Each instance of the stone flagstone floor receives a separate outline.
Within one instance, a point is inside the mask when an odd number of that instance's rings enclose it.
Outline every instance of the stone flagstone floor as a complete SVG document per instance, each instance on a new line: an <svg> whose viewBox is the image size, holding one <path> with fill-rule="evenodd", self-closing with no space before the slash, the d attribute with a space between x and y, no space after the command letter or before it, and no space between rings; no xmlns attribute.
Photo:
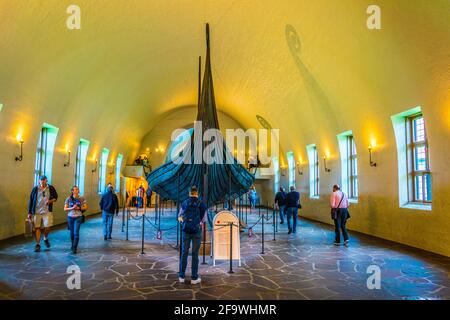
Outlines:
<svg viewBox="0 0 450 320"><path fill-rule="evenodd" d="M120 216L115 221L112 241L104 241L101 232L101 218L96 216L88 220L82 227L79 254L71 255L68 250L69 234L63 226L51 232L51 249L33 253L33 241L29 238L18 237L0 242L0 299L228 299L450 299L450 258L445 257L364 235L351 232L351 242L349 248L333 246L333 231L330 226L301 219L297 235L287 235L286 225L281 225L274 241L270 221L266 226L265 254L261 254L261 226L257 225L251 238L244 232L241 236L242 267L234 266L234 274L228 274L229 263L225 261L213 267L210 257L206 258L208 265L200 265L202 285L178 284L178 253L176 249L176 230L172 229L163 233L163 240L157 240L155 230L148 222L145 227L145 254L141 256L141 225L139 221L129 220L129 241L125 241L125 232L121 232L122 224ZM77 264L81 270L81 290L68 290L66 283L68 266ZM372 264L381 268L381 290L368 290L367 285L367 268ZM176 224L174 213L165 212L161 222L161 229L167 229ZM249 215L249 224L257 219L258 214ZM148 215L150 221L154 224L154 215L152 211ZM190 272L189 266L187 280L189 280Z"/></svg>

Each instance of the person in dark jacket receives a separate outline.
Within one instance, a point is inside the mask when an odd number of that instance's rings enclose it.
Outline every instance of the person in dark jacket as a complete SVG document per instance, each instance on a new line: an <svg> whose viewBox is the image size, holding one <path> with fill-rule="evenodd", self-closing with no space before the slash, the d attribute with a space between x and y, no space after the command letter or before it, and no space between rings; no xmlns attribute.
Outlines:
<svg viewBox="0 0 450 320"><path fill-rule="evenodd" d="M48 184L48 180L46 176L42 175L39 180L39 185L34 187L31 192L28 205L28 220L33 221L35 230L35 237L36 243L35 248L35 252L40 252L41 230L42 228L44 231L44 243L47 248L50 248L50 243L48 238L53 222L53 203L57 201L58 195L55 188Z"/></svg>
<svg viewBox="0 0 450 320"><path fill-rule="evenodd" d="M274 201L279 210L280 221L280 225L284 223L284 219L286 206L286 197L287 195L283 188L284 187L280 187L278 192L276 193Z"/></svg>
<svg viewBox="0 0 450 320"><path fill-rule="evenodd" d="M198 256L201 244L202 228L206 222L207 214L206 216L207 207L198 197L198 191L196 187L192 186L189 193L189 198L183 202L179 214L178 219L182 226L182 244L179 271L179 283L185 283L185 273L187 266L187 262L190 246L192 241L192 263L191 284L198 284L202 281L198 274L199 257Z"/></svg>
<svg viewBox="0 0 450 320"><path fill-rule="evenodd" d="M150 209L151 205L152 190L150 186L149 185L146 191L146 205L148 209L149 207Z"/></svg>
<svg viewBox="0 0 450 320"><path fill-rule="evenodd" d="M297 222L298 218L298 209L301 208L300 201L300 193L296 191L294 186L290 186L290 192L287 194L286 199L287 214L288 230L288 234L295 233L296 233ZM291 216L293 220L292 229L291 227Z"/></svg>
<svg viewBox="0 0 450 320"><path fill-rule="evenodd" d="M118 213L119 207L118 199L117 195L113 192L114 189L112 185L108 185L107 191L102 196L100 203L100 207L102 211L103 225L103 230L104 240L111 239L111 236L113 224L114 214Z"/></svg>

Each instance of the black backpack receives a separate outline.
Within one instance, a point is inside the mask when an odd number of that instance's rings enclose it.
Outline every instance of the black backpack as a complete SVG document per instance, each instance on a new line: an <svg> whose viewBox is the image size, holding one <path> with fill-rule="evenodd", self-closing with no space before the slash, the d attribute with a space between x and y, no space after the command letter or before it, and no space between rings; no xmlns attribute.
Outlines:
<svg viewBox="0 0 450 320"><path fill-rule="evenodd" d="M190 201L189 201L188 205L183 215L184 216L184 220L182 225L182 229L184 233L191 234L197 234L200 230L201 216L200 212L200 208L201 202L199 201L192 200Z"/></svg>

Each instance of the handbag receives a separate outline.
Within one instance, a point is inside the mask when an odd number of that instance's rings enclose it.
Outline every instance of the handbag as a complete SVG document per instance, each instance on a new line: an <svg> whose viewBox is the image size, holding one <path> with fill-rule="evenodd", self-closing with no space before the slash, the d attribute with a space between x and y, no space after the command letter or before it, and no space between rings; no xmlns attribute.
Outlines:
<svg viewBox="0 0 450 320"><path fill-rule="evenodd" d="M27 237L31 237L33 232L34 227L33 220L31 219L26 219L25 222L25 227L24 236Z"/></svg>
<svg viewBox="0 0 450 320"><path fill-rule="evenodd" d="M337 220L337 213L342 202L344 197L344 193L342 193L342 196L340 201L337 207L335 208L331 208L331 219L335 220L336 218Z"/></svg>
<svg viewBox="0 0 450 320"><path fill-rule="evenodd" d="M82 224L85 223L85 216L83 213L81 217L81 222Z"/></svg>

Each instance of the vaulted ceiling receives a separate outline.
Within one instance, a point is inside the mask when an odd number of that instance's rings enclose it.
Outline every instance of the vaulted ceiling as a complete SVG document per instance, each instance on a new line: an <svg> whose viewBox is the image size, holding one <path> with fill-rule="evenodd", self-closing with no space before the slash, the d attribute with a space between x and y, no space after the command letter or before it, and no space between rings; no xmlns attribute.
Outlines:
<svg viewBox="0 0 450 320"><path fill-rule="evenodd" d="M366 25L368 1L351 0L339 1L294 1L166 0L162 1L134 0L112 0L34 1L0 1L0 100L14 115L11 121L16 126L24 126L30 136L34 125L47 122L59 127L68 140L82 136L98 144L111 147L128 154L137 152L142 139L169 110L197 104L197 57L205 54L205 22L211 25L212 67L218 108L247 127L261 128L255 116L260 114L275 128L280 128L281 145L302 155L306 144L316 142L335 153L337 149L336 134L351 129L357 132L361 143L367 143L375 136L381 141L393 138L384 132L390 130L390 115L418 105L435 118L432 113L449 107L450 23L450 1L380 0L382 30L369 30ZM69 30L66 26L67 8L72 3L81 8L81 30ZM447 134L450 126L447 122L445 129Z"/></svg>

